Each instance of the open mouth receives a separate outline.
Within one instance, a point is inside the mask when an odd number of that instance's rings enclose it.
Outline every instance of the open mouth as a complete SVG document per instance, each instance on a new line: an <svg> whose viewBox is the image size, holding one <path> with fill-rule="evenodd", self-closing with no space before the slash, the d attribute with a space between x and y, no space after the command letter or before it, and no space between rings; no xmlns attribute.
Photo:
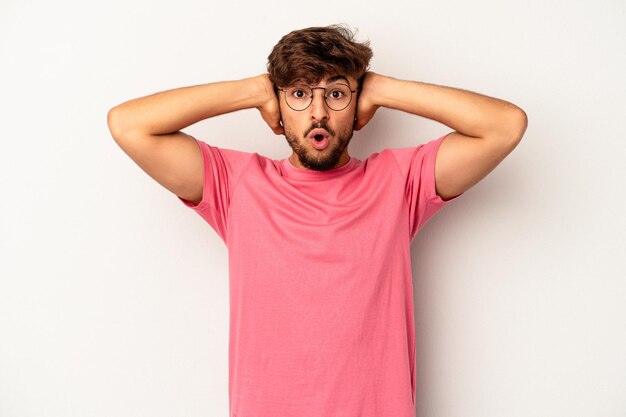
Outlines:
<svg viewBox="0 0 626 417"><path fill-rule="evenodd" d="M315 135L310 138L312 146L316 149L318 150L322 150L326 149L329 145L330 142L329 137L319 134L321 135Z"/></svg>
<svg viewBox="0 0 626 417"><path fill-rule="evenodd" d="M309 133L309 138L313 147L318 150L325 150L328 146L330 141L329 137L329 133L326 129L318 128Z"/></svg>

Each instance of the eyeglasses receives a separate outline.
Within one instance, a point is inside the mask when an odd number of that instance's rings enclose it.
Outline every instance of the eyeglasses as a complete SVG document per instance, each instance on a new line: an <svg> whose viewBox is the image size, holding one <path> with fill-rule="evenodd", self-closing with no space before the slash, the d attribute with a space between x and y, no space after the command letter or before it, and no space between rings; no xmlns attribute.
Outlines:
<svg viewBox="0 0 626 417"><path fill-rule="evenodd" d="M350 86L342 83L335 83L324 87L316 87L312 88L306 85L300 85L289 87L286 89L276 88L285 93L285 99L288 106L295 111L303 111L309 107L313 100L313 90L318 89L324 90L324 101L331 110L340 111L348 107L352 98L352 94L359 89L350 90Z"/></svg>

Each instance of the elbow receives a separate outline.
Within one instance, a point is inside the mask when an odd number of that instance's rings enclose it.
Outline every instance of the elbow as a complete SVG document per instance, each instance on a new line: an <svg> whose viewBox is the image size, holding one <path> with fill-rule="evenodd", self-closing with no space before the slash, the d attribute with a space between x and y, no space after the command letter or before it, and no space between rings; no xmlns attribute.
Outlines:
<svg viewBox="0 0 626 417"><path fill-rule="evenodd" d="M528 125L528 118L526 112L520 108L516 106L514 107L506 119L504 133L509 139L515 143L519 143L524 135Z"/></svg>
<svg viewBox="0 0 626 417"><path fill-rule="evenodd" d="M111 134L114 139L120 138L123 131L120 120L119 110L115 107L108 111L107 116L107 125Z"/></svg>
<svg viewBox="0 0 626 417"><path fill-rule="evenodd" d="M499 114L497 121L487 135L483 136L492 138L506 148L511 149L517 146L521 140L527 128L528 120L526 113L521 109L511 104L512 107Z"/></svg>
<svg viewBox="0 0 626 417"><path fill-rule="evenodd" d="M514 128L514 136L517 140L518 143L521 140L527 129L528 125L528 117L526 113L521 108L517 108L516 113L513 124Z"/></svg>

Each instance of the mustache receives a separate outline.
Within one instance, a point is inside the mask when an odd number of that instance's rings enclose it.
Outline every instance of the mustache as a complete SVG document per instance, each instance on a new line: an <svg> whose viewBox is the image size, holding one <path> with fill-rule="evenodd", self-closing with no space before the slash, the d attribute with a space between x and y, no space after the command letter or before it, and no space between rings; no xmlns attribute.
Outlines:
<svg viewBox="0 0 626 417"><path fill-rule="evenodd" d="M305 134L304 136L306 137L307 136L315 129L323 129L327 131L330 135L334 135L334 131L333 131L328 127L326 123L322 122L318 122L318 123L313 124L310 128Z"/></svg>

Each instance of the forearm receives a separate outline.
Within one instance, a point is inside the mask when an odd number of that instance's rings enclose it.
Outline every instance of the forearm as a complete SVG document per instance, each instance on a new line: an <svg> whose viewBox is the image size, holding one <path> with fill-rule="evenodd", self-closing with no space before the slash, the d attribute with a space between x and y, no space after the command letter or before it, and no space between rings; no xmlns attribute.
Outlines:
<svg viewBox="0 0 626 417"><path fill-rule="evenodd" d="M379 105L403 111L438 121L459 132L472 137L484 137L492 135L509 135L520 130L526 115L520 108L509 102L464 90L421 82L401 80L386 76L380 76L376 91L376 101Z"/></svg>
<svg viewBox="0 0 626 417"><path fill-rule="evenodd" d="M173 89L130 100L112 108L109 112L108 119L109 127L119 135L140 131L144 133L155 135L172 133L205 119L215 116L260 105L263 92L259 83L255 82L254 77L238 80L217 82Z"/></svg>

